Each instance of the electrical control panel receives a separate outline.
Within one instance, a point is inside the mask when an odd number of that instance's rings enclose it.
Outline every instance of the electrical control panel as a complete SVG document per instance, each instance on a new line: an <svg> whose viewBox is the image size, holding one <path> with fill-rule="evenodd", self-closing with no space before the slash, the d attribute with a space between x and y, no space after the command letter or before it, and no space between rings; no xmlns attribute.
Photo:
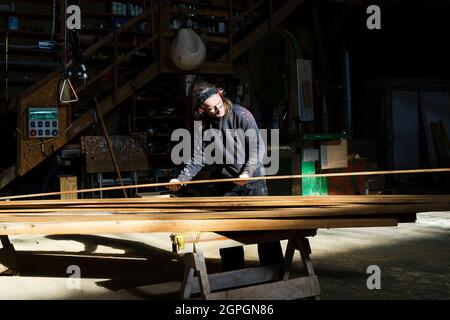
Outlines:
<svg viewBox="0 0 450 320"><path fill-rule="evenodd" d="M28 134L29 138L50 138L59 136L59 116L57 107L28 107Z"/></svg>

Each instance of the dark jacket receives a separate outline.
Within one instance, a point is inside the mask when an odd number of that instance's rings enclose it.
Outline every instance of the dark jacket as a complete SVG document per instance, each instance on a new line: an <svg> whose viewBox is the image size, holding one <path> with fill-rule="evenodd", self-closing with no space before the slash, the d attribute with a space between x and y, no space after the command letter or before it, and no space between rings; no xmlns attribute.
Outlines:
<svg viewBox="0 0 450 320"><path fill-rule="evenodd" d="M253 116L248 110L238 104L233 104L228 116L217 119L206 116L205 125L203 133L203 141L201 144L201 150L197 150L194 154L191 160L186 163L184 168L178 178L181 181L187 181L195 177L198 173L207 163L205 156L205 148L209 149L213 147L223 156L221 164L215 164L215 172L214 176L218 177L229 178L237 177L245 172L251 177L260 176L264 176L264 169L262 161L265 150L264 143L259 133L259 129ZM204 140L208 135L208 129L218 129L222 137L216 137L210 142ZM256 133L255 140L246 135L239 134L235 138L229 132L240 132ZM240 145L241 155L237 150L231 151ZM225 148L225 146L235 146L232 148ZM197 148L200 149L200 143L197 143ZM235 143L238 139L241 144Z"/></svg>

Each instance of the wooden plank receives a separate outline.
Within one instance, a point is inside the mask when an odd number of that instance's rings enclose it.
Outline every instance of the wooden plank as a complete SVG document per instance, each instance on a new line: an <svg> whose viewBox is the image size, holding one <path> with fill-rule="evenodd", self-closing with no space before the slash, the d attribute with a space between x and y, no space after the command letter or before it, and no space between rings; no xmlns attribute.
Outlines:
<svg viewBox="0 0 450 320"><path fill-rule="evenodd" d="M132 189L159 187L173 185L183 185L200 184L250 181L265 180L279 180L307 178L328 177L357 176L368 176L394 174L406 174L427 173L450 172L450 168L436 168L432 169L395 170L381 171L351 172L317 174L295 175L253 177L244 179L236 178L217 179L205 180L195 180L179 182L169 182L145 184L136 185L121 187L112 187L85 189L76 191L79 193L102 191L107 191L123 189ZM96 111L91 110L79 117L72 125L70 130L68 130L68 136L71 140L77 134L84 130L95 121L95 117L92 113ZM62 192L51 192L28 195L24 195L0 197L0 200L25 198L30 197L37 197L57 195L59 196ZM101 108L103 113L109 111L113 108L111 99L111 95L103 100L101 105L105 106ZM131 82L129 82L119 89L125 91L121 94L118 94L122 97L120 103L130 94L131 86ZM155 67L153 76L156 76L156 65ZM151 68L146 70L151 71Z"/></svg>
<svg viewBox="0 0 450 320"><path fill-rule="evenodd" d="M311 259L310 258L311 249L309 243L308 239L304 238L298 238L297 240L296 238L297 246L297 247L300 253L304 272L307 276L311 276L315 275Z"/></svg>
<svg viewBox="0 0 450 320"><path fill-rule="evenodd" d="M205 298L208 300L290 300L321 295L320 294L320 289L317 276L311 276L282 281L274 282L255 286L208 294Z"/></svg>
<svg viewBox="0 0 450 320"><path fill-rule="evenodd" d="M63 191L68 191L77 190L77 178L76 176L68 175L61 175L60 177L59 175L60 186L60 190ZM60 198L64 200L69 199L77 199L77 193L71 193L67 194L62 194Z"/></svg>
<svg viewBox="0 0 450 320"><path fill-rule="evenodd" d="M385 218L383 219L310 219L306 220L294 219L256 219L246 220L242 219L224 220L220 219L208 220L185 220L179 221L175 220L169 221L112 221L90 222L40 223L0 223L0 235L62 234L87 234L147 232L205 232L266 230L287 230L331 228L370 227L393 226L397 226L397 220L392 218Z"/></svg>
<svg viewBox="0 0 450 320"><path fill-rule="evenodd" d="M313 229L311 230L285 230L270 232L271 233L254 231L240 232L221 232L220 235L223 235L229 239L237 241L240 245L244 244L245 245L250 244L270 242L282 240L300 236L315 236L317 231Z"/></svg>
<svg viewBox="0 0 450 320"><path fill-rule="evenodd" d="M198 282L202 296L205 296L211 293L210 285L204 256L201 252L195 252L197 253L193 253L194 261L195 259L195 269L197 270L198 274Z"/></svg>
<svg viewBox="0 0 450 320"><path fill-rule="evenodd" d="M213 274L209 274L209 279L210 287L211 291L223 290L223 289L240 287L245 286L267 282L277 280L280 269L280 266L266 266L262 267L259 267L236 270ZM200 289L198 284L195 280L192 286L192 294L199 293Z"/></svg>
<svg viewBox="0 0 450 320"><path fill-rule="evenodd" d="M283 280L285 281L289 279L294 255L295 251L295 238L291 238L288 242L284 259L283 268Z"/></svg>
<svg viewBox="0 0 450 320"><path fill-rule="evenodd" d="M300 219L307 220L325 218L345 220L350 218L359 219L393 218L398 219L404 217L410 220L410 214L415 215L412 211L399 212L391 212L379 213L379 210L369 214L365 212L348 212L345 214L336 214L332 210L328 212L321 209L317 212L309 212L305 213L292 211L285 213L280 213L281 209L276 212L271 212L271 210L261 211L233 211L219 212L213 211L206 213L201 212L175 213L163 213L156 211L145 210L146 214L138 211L92 211L69 212L65 213L65 211L44 213L4 213L0 212L0 222L6 223L9 222L58 222L81 221L111 221L140 220L165 220L169 221L186 220L214 220L221 219L227 221L235 219L241 219L250 221L256 219ZM439 211L437 210L428 210L431 211ZM250 242L254 241L250 238Z"/></svg>
<svg viewBox="0 0 450 320"><path fill-rule="evenodd" d="M136 208L123 209L111 208L80 208L34 209L0 210L0 222L23 222L30 221L41 222L65 220L93 221L122 220L174 220L193 219L201 220L222 219L263 219L267 218L278 219L287 218L296 219L319 218L333 218L337 219L356 218L406 217L417 212L442 211L448 211L450 205L432 204L424 205L393 205L361 206L314 208L262 208L258 210L250 208L247 210L231 207L226 210L213 207L209 210L184 209L181 205L180 209Z"/></svg>
<svg viewBox="0 0 450 320"><path fill-rule="evenodd" d="M15 250L13 246L10 242L8 237L6 236L0 236L2 247L0 250L0 274L10 274L10 273L14 274L16 271L18 265L17 263L16 254Z"/></svg>
<svg viewBox="0 0 450 320"><path fill-rule="evenodd" d="M0 241L2 245L3 248L7 247L12 244L10 242L10 241L8 237L9 236L0 236Z"/></svg>
<svg viewBox="0 0 450 320"><path fill-rule="evenodd" d="M194 269L190 267L186 267L184 277L181 285L180 294L180 298L183 299L188 299L191 297L192 291L192 286L197 283L194 278Z"/></svg>
<svg viewBox="0 0 450 320"><path fill-rule="evenodd" d="M224 232L216 233L210 232L179 234L183 237L185 245L197 242L197 248L201 247L201 245L207 245L208 249L215 248L224 248L240 246L244 245L276 241L287 239L301 235L304 236L312 236L316 235L316 230L302 230L298 231L288 230L283 230L279 231L263 232L254 231L232 232ZM184 249L178 248L177 253L185 253L192 250L186 245Z"/></svg>
<svg viewBox="0 0 450 320"><path fill-rule="evenodd" d="M331 209L343 209L350 208L367 209L385 206L395 208L397 206L402 209L424 206L448 206L450 203L450 196L432 199L416 199L408 203L403 199L391 200L375 202L362 199L360 201L332 199L325 199L321 202L316 199L308 201L301 201L297 202L289 199L280 199L277 201L261 199L257 201L250 201L247 203L243 201L230 202L226 199L215 202L207 200L204 201L200 200L193 202L189 201L147 202L126 203L121 201L113 202L114 201L94 203L90 202L66 203L49 202L44 200L37 200L33 203L16 203L13 201L4 201L0 206L0 210L4 211L13 210L22 210L26 212L28 208L38 210L35 212L55 211L67 209L88 209L105 211L117 209L143 209L147 208L152 209L173 209L177 208L181 211L188 208L192 210L209 210L226 211L230 209L234 209L243 211L254 210L264 210L264 208L281 209L284 211L305 209L306 210L333 208ZM68 192L62 194L74 193L76 192Z"/></svg>
<svg viewBox="0 0 450 320"><path fill-rule="evenodd" d="M441 195L419 195L340 195L318 196L266 196L244 197L193 197L171 198L134 198L130 199L118 198L90 199L68 200L53 199L43 200L28 200L0 201L0 207L5 207L24 206L29 205L34 207L51 205L60 206L94 205L98 204L102 206L109 205L126 204L178 204L182 203L186 204L203 203L216 203L220 206L247 203L252 205L256 202L260 203L264 202L267 206L274 203L287 202L295 203L299 206L313 205L358 204L390 204L413 203L434 203L438 202L447 203L450 201L450 195L443 194ZM0 200L8 200L5 197Z"/></svg>
<svg viewBox="0 0 450 320"><path fill-rule="evenodd" d="M435 201L441 199L449 200L450 195L441 194L441 195L432 194L428 195L339 195L317 196L266 196L244 197L206 197L156 198L135 198L131 199L117 198L92 199L68 200L63 201L59 199L33 200L17 200L9 202L0 202L0 205L8 205L43 204L56 204L58 205L65 204L69 205L74 204L90 204L121 203L181 203L208 202L258 202L262 200L267 201L274 201L287 200L302 203L308 203L316 201L318 203L324 201L327 203L331 201L338 201L352 203L360 203L371 202L375 203L384 202L397 202L401 201L406 202L414 201L412 202Z"/></svg>

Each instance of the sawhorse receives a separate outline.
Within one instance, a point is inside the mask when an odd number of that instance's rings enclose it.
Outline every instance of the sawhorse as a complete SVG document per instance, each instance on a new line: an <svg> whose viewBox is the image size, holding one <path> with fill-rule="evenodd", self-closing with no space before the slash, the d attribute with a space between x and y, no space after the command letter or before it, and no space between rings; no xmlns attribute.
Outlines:
<svg viewBox="0 0 450 320"><path fill-rule="evenodd" d="M0 275L14 275L18 273L17 266L16 253L14 247L9 240L8 236L0 236L0 239L2 248L0 248Z"/></svg>
<svg viewBox="0 0 450 320"><path fill-rule="evenodd" d="M180 299L190 299L195 294L200 293L200 298L210 300L243 300L248 299L257 300L261 299L274 300L290 300L310 297L320 299L320 288L317 276L315 275L310 257L311 251L307 237L316 235L316 230L306 230L302 231L258 232L246 232L220 233L240 244L251 244L269 241L288 239L283 265L275 265L242 269L208 275L204 256L198 246L199 238L193 241L193 250L183 255L183 262L185 266L185 273L180 292ZM296 278L290 278L295 249L300 252L304 275Z"/></svg>

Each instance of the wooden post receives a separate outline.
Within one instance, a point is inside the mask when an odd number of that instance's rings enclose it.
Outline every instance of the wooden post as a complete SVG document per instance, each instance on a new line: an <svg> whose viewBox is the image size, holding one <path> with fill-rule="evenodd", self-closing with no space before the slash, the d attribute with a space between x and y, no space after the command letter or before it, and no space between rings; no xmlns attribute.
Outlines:
<svg viewBox="0 0 450 320"><path fill-rule="evenodd" d="M189 267L185 267L185 273L182 284L181 285L180 295L180 299L190 299L191 295L193 282L195 278L194 275L194 269Z"/></svg>
<svg viewBox="0 0 450 320"><path fill-rule="evenodd" d="M59 175L60 187L60 192L67 191L77 190L77 178L76 176L66 175L61 175L60 177ZM76 199L78 198L77 193L72 193L68 194L61 194L61 199Z"/></svg>
<svg viewBox="0 0 450 320"><path fill-rule="evenodd" d="M180 295L181 299L188 299L191 297L192 289L194 283L195 277L195 273L199 274L198 275L198 283L202 297L205 298L211 291L206 266L204 255L200 252L191 252L193 253L188 253L183 257L183 262L185 266L185 273L183 281L181 286Z"/></svg>
<svg viewBox="0 0 450 320"><path fill-rule="evenodd" d="M289 279L295 250L295 239L289 239L288 242L285 254L283 266L283 270L282 280L284 280L285 281Z"/></svg>
<svg viewBox="0 0 450 320"><path fill-rule="evenodd" d="M123 181L120 170L119 165L114 152L113 146L106 128L99 104L96 98L94 98L97 114L100 120L101 124L107 144L108 148L112 161L120 182L124 195L125 198L128 198L126 191L123 187L124 187Z"/></svg>
<svg viewBox="0 0 450 320"><path fill-rule="evenodd" d="M2 247L0 250L0 275L3 274L17 274L17 263L15 250L13 246L9 240L8 236L0 236L0 239Z"/></svg>
<svg viewBox="0 0 450 320"><path fill-rule="evenodd" d="M305 271L306 276L312 277L316 276L314 271L312 262L310 258L311 250L310 246L309 241L306 237L299 237L297 240L297 249L299 250L303 267L304 273ZM320 300L320 286L319 286L317 278L315 278L317 282L317 291L313 297L316 300Z"/></svg>

